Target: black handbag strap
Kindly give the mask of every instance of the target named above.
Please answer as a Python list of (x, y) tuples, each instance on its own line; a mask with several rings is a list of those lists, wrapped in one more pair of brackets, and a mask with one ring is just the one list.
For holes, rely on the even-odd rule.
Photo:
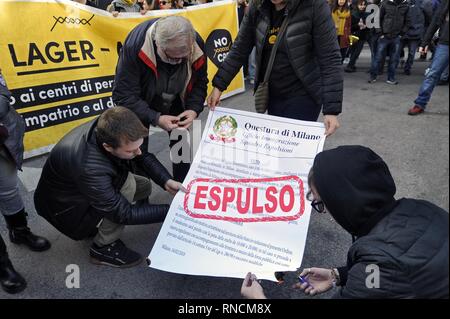
[(268, 64), (265, 73), (264, 78), (264, 82), (268, 82), (270, 75), (273, 65), (276, 53), (278, 47), (284, 32), (286, 28), (288, 23), (288, 18), (286, 14), (277, 36), (276, 42), (272, 48)]

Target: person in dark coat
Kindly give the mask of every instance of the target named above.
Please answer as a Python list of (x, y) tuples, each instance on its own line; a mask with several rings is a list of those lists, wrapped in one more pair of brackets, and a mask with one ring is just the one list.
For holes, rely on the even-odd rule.
[(276, 54), (269, 81), (269, 97), (268, 114), (278, 116), (311, 121), (317, 120), (321, 110), (324, 115), (324, 121), (327, 136), (333, 134), (339, 126), (337, 116), (342, 110), (343, 86), (343, 72), (339, 47), (336, 41), (337, 37), (329, 6), (326, 0), (256, 0), (250, 3), (248, 12), (244, 17), (237, 37), (230, 51), (212, 81), (214, 88), (207, 100), (209, 107), (213, 108), (219, 104), (221, 94), (226, 89), (248, 58), (254, 46), (256, 46), (256, 68), (255, 91), (263, 79), (272, 48), (285, 15), (289, 19), (287, 28)]
[(410, 26), (404, 37), (402, 38), (401, 45), (401, 54), (404, 54), (404, 47), (408, 48), (408, 55), (404, 63), (403, 67), (405, 75), (410, 75), (416, 52), (420, 44), (420, 42), (426, 30), (424, 26), (429, 25), (432, 18), (432, 8), (431, 3), (424, 2), (423, 0), (410, 0), (408, 13), (410, 21)]
[[(378, 48), (379, 40), (382, 34), (381, 31), (381, 25), (379, 25), (379, 17), (381, 2), (380, 0), (367, 0), (367, 8), (369, 15), (368, 19), (366, 19), (366, 24), (369, 30), (368, 40), (370, 48), (371, 54), (371, 64), (375, 59)], [(378, 73), (379, 75), (383, 74), (386, 56), (383, 56), (381, 61), (379, 64), (379, 68)]]
[(396, 69), (398, 65), (400, 57), (401, 39), (409, 29), (410, 23), (410, 17), (408, 13), (409, 8), (407, 0), (386, 0), (381, 3), (380, 14), (381, 35), (378, 41), (376, 57), (371, 62), (370, 76), (369, 83), (375, 83), (381, 67), (384, 63), (384, 59), (387, 53), (389, 56), (388, 77), (386, 83), (397, 86), (398, 82), (396, 79)]
[[(114, 104), (126, 107), (135, 112), (145, 127), (157, 126), (169, 132), (178, 129), (188, 129), (194, 120), (202, 111), (207, 92), (207, 66), (203, 40), (195, 31), (191, 23), (185, 18), (178, 16), (171, 16), (163, 18), (150, 20), (140, 24), (129, 33), (120, 52), (112, 94)], [(181, 160), (173, 165), (173, 175), (176, 180), (183, 181), (189, 169), (190, 157), (179, 153)], [(177, 144), (181, 139), (170, 140), (170, 146)], [(147, 143), (143, 144), (145, 151)]]
[[(125, 225), (138, 225), (162, 222), (167, 214), (169, 205), (157, 204), (149, 204), (148, 197), (151, 192), (151, 179), (162, 188), (174, 195), (181, 188), (181, 184), (175, 181), (153, 154), (141, 151), (142, 142), (149, 132), (134, 113), (123, 107), (114, 107), (106, 111), (99, 117), (76, 128), (64, 136), (52, 150), (44, 166), (34, 197), (36, 211), (62, 233), (75, 240), (79, 240), (94, 237), (90, 251), (91, 263), (123, 268), (139, 264), (143, 259), (138, 253), (126, 247), (120, 238)], [(137, 168), (143, 175), (136, 174)]]
[[(449, 213), (428, 201), (408, 198), (395, 199), (396, 186), (387, 165), (378, 155), (368, 148), (361, 146), (341, 146), (319, 153), (316, 157), (308, 178), (310, 189), (309, 196), (313, 209), (320, 213), (329, 213), (337, 223), (353, 236), (354, 241), (347, 254), (347, 262), (345, 266), (331, 269), (317, 268), (306, 268), (300, 274), (308, 282), (295, 285), (309, 295), (314, 295), (325, 292), (336, 286), (340, 286), (333, 298), (449, 298)], [(261, 289), (255, 277), (250, 273), (242, 289), (245, 296), (262, 298)]]
[[(48, 240), (33, 234), (28, 226), (24, 204), (19, 192), (17, 171), (22, 168), (24, 147), (23, 142), (25, 130), (25, 124), (22, 118), (16, 111), (10, 103), (11, 94), (1, 73), (0, 68), (0, 212), (5, 218), (9, 232), (10, 241), (15, 244), (23, 244), (31, 250), (37, 252), (48, 250), (51, 246)], [(17, 293), (23, 291), (26, 287), (26, 281), (14, 268), (8, 256), (6, 246), (0, 235), (0, 282), (2, 289), (9, 293)]]

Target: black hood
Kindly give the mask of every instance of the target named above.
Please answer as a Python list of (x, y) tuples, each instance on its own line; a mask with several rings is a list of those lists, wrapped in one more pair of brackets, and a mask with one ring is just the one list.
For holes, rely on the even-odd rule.
[(347, 231), (353, 235), (359, 237), (365, 235), (384, 217), (392, 210), (396, 203), (394, 197), (396, 190), (394, 181), (385, 162), (376, 154), (368, 148), (360, 146), (341, 146), (334, 149), (321, 152), (316, 156), (313, 166), (313, 182), (320, 196), (328, 210), (336, 221)]

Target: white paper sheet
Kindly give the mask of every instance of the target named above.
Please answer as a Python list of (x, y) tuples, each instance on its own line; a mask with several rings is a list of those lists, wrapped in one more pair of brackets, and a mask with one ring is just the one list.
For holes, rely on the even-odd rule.
[(308, 190), (307, 176), (316, 154), (322, 150), (325, 139), (323, 123), (301, 121), (217, 107), (214, 112), (210, 111), (198, 150), (184, 183), (189, 193), (179, 192), (174, 198), (167, 216), (149, 257), (151, 262), (150, 267), (175, 273), (242, 278), (250, 271), (256, 274), (259, 279), (275, 280), (274, 271), (294, 271), (301, 265), (309, 223), (311, 208), (305, 197)]

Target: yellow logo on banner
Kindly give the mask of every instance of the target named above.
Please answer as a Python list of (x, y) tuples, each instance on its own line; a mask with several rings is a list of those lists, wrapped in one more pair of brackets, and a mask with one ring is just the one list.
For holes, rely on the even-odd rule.
[[(122, 14), (115, 18), (108, 12), (66, 0), (15, 1), (9, 0), (0, 0), (0, 51), (2, 72), (8, 86), (12, 93), (12, 105), (23, 116), (26, 126), (25, 142), (26, 158), (46, 152), (68, 132), (75, 127), (91, 119), (114, 105), (111, 97), (115, 70), (118, 59), (118, 53), (129, 32), (138, 24), (147, 20), (170, 14), (179, 14), (189, 19), (204, 41), (208, 40), (208, 72), (209, 82), (208, 93), (212, 88), (211, 81), (218, 68), (225, 58), (238, 31), (236, 2), (230, 0), (209, 4), (189, 7), (184, 10), (166, 12), (157, 10), (148, 12), (144, 17), (140, 13), (132, 14)], [(243, 76), (241, 71), (224, 93), (228, 96), (244, 91)]]

